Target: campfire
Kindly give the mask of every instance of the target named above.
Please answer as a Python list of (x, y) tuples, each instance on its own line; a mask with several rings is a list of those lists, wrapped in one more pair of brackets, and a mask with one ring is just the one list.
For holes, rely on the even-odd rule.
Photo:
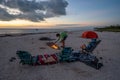
[(56, 50), (60, 49), (58, 45), (52, 42), (48, 42), (47, 45), (53, 49), (57, 49)]
[(54, 44), (50, 46), (52, 47), (51, 48), (55, 49), (59, 49), (60, 48), (56, 45)]

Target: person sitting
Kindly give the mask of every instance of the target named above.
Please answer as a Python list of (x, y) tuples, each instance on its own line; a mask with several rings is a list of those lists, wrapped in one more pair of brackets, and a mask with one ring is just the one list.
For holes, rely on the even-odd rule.
[(98, 42), (96, 39), (92, 39), (91, 42), (90, 41), (88, 45), (83, 44), (81, 47), (83, 53), (84, 51), (86, 53), (87, 52), (91, 52), (95, 49), (96, 45), (102, 40), (98, 40)]

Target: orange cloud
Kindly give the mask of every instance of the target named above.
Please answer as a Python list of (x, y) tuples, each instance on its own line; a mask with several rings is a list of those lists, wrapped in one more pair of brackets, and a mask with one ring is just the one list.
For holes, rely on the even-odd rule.
[(24, 20), (14, 20), (10, 21), (0, 21), (0, 28), (48, 28), (52, 26), (54, 26), (54, 24), (43, 22), (32, 22)]

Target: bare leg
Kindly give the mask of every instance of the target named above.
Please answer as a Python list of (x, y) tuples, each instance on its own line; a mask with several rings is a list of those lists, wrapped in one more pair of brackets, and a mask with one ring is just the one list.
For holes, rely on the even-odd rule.
[(64, 48), (65, 46), (65, 41), (62, 42), (63, 46)]
[(65, 46), (65, 41), (61, 41), (62, 46), (60, 46), (64, 48)]

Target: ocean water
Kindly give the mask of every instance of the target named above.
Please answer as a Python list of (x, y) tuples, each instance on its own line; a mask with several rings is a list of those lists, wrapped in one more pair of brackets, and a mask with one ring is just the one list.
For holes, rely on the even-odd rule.
[(0, 29), (0, 34), (10, 34), (23, 33), (36, 33), (49, 32), (54, 32), (58, 30), (48, 29)]
[(63, 28), (49, 29), (17, 29), (13, 28), (15, 29), (11, 28), (13, 29), (8, 28), (2, 29), (4, 28), (0, 29), (0, 34), (10, 34), (23, 33), (37, 33), (50, 32), (55, 32), (68, 31), (74, 31), (87, 30), (93, 30), (93, 27), (81, 27), (83, 28), (79, 27), (71, 27), (73, 28), (69, 27), (71, 28)]

